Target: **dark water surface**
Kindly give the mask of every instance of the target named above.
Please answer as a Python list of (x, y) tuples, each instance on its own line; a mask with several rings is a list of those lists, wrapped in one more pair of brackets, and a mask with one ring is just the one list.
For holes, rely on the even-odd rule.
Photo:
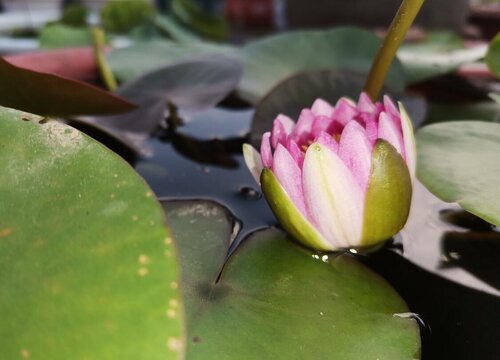
[[(368, 255), (359, 255), (359, 260), (387, 279), (424, 323), (421, 327), (423, 359), (500, 359), (500, 234), (489, 225), (449, 204), (442, 203), (417, 184), (414, 197), (415, 201), (408, 227), (397, 238), (379, 251)], [(187, 123), (174, 134), (164, 129), (157, 132), (146, 144), (154, 154), (151, 158), (137, 160), (134, 167), (147, 181), (160, 199), (207, 199), (214, 200), (227, 207), (235, 219), (234, 235), (236, 243), (243, 240), (250, 232), (260, 228), (278, 225), (258, 187), (245, 166), (241, 154), (241, 148), (250, 125), (252, 110), (228, 110), (214, 109), (200, 114), (182, 115)]]

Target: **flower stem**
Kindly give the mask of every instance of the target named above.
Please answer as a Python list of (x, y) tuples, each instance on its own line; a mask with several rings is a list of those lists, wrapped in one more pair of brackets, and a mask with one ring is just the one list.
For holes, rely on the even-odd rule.
[(378, 98), (391, 64), (399, 48), (418, 13), (424, 1), (425, 0), (403, 0), (403, 1), (391, 24), (383, 42), (379, 50), (373, 63), (364, 89), (374, 102)]
[(117, 84), (116, 80), (106, 59), (104, 51), (105, 45), (105, 39), (104, 32), (101, 28), (96, 26), (92, 28), (92, 32), (94, 47), (94, 53), (96, 61), (104, 83), (108, 90), (113, 91), (117, 90)]

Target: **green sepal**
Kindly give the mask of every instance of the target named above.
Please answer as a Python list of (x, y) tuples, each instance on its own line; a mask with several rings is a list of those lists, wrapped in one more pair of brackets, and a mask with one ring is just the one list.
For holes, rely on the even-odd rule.
[(391, 144), (384, 140), (378, 139), (375, 145), (372, 155), (372, 164), (370, 178), (366, 194), (361, 246), (371, 246), (377, 244), (390, 238), (401, 230), (405, 224), (408, 217), (411, 203), (412, 191), (412, 182), (408, 168), (403, 158)]
[(299, 211), (293, 203), (275, 176), (271, 169), (265, 167), (260, 176), (262, 190), (270, 207), (284, 229), (297, 240), (306, 246), (313, 249), (321, 251), (329, 251), (336, 249), (321, 238), (322, 237), (312, 225)]

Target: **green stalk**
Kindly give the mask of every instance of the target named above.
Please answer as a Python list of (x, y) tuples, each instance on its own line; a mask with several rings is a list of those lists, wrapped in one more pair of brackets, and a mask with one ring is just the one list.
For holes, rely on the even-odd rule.
[(94, 53), (96, 61), (104, 83), (108, 90), (114, 91), (118, 88), (116, 80), (106, 59), (104, 50), (105, 48), (105, 39), (104, 32), (102, 28), (96, 26), (92, 28), (92, 32), (94, 47)]
[(403, 0), (403, 1), (391, 24), (389, 29), (372, 65), (367, 81), (365, 85), (365, 90), (374, 102), (378, 97), (388, 73), (390, 66), (399, 48), (418, 13), (424, 1), (425, 0)]

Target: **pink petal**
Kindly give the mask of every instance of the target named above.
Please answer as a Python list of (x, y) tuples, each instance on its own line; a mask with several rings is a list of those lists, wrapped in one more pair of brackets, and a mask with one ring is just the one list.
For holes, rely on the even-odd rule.
[(357, 106), (357, 110), (361, 112), (372, 114), (376, 112), (377, 108), (368, 95), (364, 92), (363, 91), (360, 95)]
[(301, 113), (297, 123), (291, 135), (299, 144), (304, 141), (306, 141), (310, 134), (315, 117), (311, 110), (307, 109), (303, 109)]
[(287, 148), (290, 154), (299, 167), (302, 168), (303, 163), (304, 159), (304, 154), (297, 144), (293, 139), (288, 139), (287, 144)]
[(267, 133), (264, 133), (262, 138), (260, 152), (261, 157), (263, 166), (268, 168), (272, 168), (273, 158), (270, 141), (271, 133), (269, 132), (265, 132)]
[(401, 122), (401, 118), (398, 110), (390, 98), (386, 95), (384, 97), (384, 106), (385, 112), (391, 119), (398, 130), (398, 131), (402, 132)]
[(371, 160), (373, 147), (368, 139), (364, 128), (355, 121), (351, 121), (345, 128), (342, 134), (339, 145), (339, 155), (350, 170), (364, 194), (366, 191), (369, 180), (371, 168)]
[(384, 108), (386, 113), (390, 115), (395, 117), (399, 117), (399, 112), (397, 108), (389, 96), (385, 95), (383, 98)]
[(321, 116), (332, 117), (333, 114), (335, 109), (334, 108), (331, 104), (324, 100), (320, 98), (318, 98), (313, 104), (311, 110), (316, 116)]
[(273, 126), (271, 140), (273, 149), (274, 147), (275, 149), (278, 143), (285, 144), (288, 136), (292, 131), (295, 125), (295, 123), (288, 117), (284, 115), (280, 114), (274, 121)]
[(319, 144), (313, 143), (309, 148), (306, 154), (303, 171), (303, 184), (305, 199), (313, 223), (329, 243), (338, 248), (357, 246), (361, 239), (362, 223), (364, 207), (363, 200), (363, 195), (353, 176), (342, 160), (336, 154)]
[(401, 131), (399, 131), (394, 122), (385, 112), (381, 112), (379, 119), (378, 137), (387, 141), (392, 145), (393, 145), (398, 152), (404, 158), (405, 158), (403, 138)]
[(343, 127), (359, 113), (354, 106), (350, 102), (350, 101), (345, 98), (340, 98), (336, 105), (335, 110), (333, 116), (334, 121), (339, 123)]
[(325, 132), (322, 132), (315, 138), (314, 142), (322, 145), (329, 149), (331, 151), (335, 153), (339, 152), (338, 151), (338, 144), (332, 136)]
[(311, 130), (311, 134), (313, 138), (317, 136), (322, 132), (327, 131), (331, 126), (332, 120), (329, 118), (325, 116), (318, 116), (314, 119)]
[(366, 135), (371, 145), (374, 146), (374, 145), (376, 141), (379, 136), (378, 131), (378, 124), (375, 116), (371, 116), (367, 115), (364, 120), (365, 123)]
[(296, 162), (284, 146), (278, 143), (274, 156), (274, 161), (272, 171), (280, 183), (291, 200), (304, 217), (308, 219), (310, 218), (306, 209), (302, 185), (302, 172)]

